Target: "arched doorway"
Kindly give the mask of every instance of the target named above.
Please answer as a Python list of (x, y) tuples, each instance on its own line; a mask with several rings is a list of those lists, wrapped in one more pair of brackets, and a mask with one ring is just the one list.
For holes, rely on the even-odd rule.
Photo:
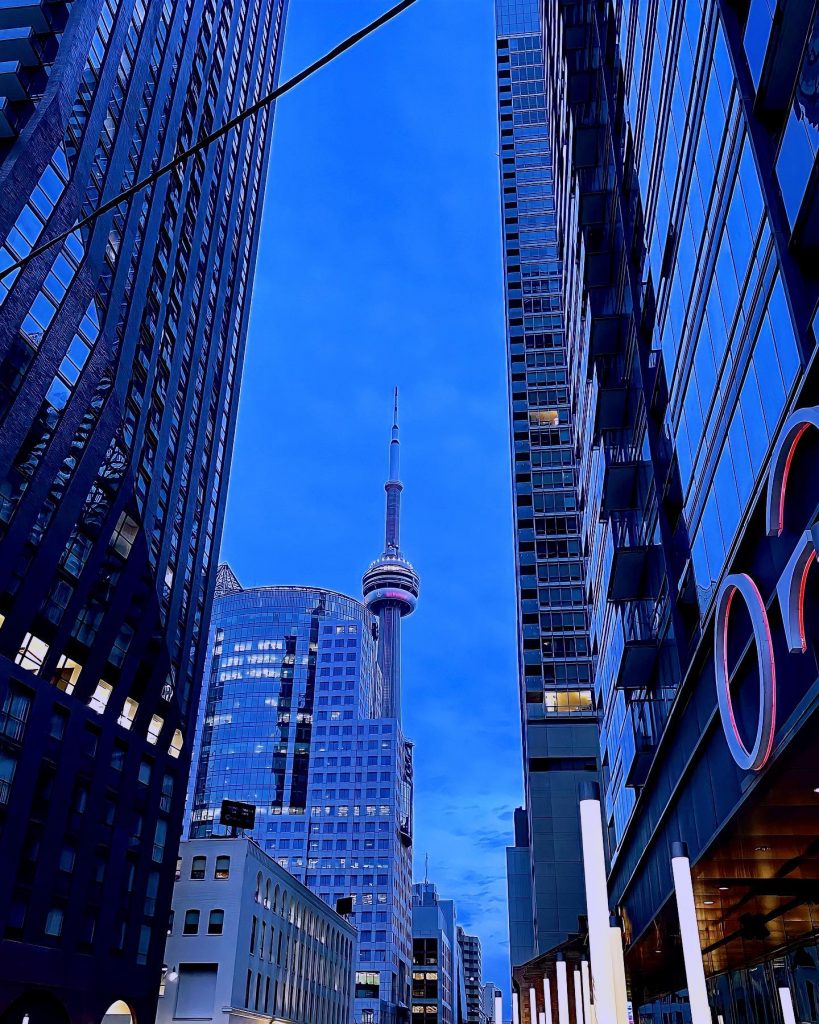
[(123, 1000), (116, 1000), (108, 1009), (102, 1019), (101, 1024), (135, 1024), (135, 1019), (128, 1005)]
[(0, 1018), (0, 1024), (70, 1024), (69, 1016), (62, 1004), (53, 996), (48, 993), (33, 991), (18, 998), (5, 1010)]

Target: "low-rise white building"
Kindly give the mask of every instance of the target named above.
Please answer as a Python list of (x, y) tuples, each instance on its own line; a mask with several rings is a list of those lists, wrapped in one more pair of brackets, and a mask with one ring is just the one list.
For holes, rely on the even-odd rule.
[(356, 929), (247, 838), (212, 838), (186, 841), (181, 844), (156, 1024), (195, 1020), (237, 1024), (255, 1020), (275, 1024), (348, 1024), (352, 1017), (353, 971)]

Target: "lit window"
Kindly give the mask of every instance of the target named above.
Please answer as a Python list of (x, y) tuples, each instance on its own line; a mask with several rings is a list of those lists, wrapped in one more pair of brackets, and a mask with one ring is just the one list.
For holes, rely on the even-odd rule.
[(125, 558), (129, 555), (138, 531), (138, 524), (123, 511), (120, 516), (113, 534), (111, 544), (112, 548)]
[(48, 645), (42, 640), (30, 633), (26, 633), (24, 639), (23, 643), (15, 659), (16, 663), (22, 667), (34, 671), (39, 671), (48, 652)]
[(173, 734), (169, 747), (169, 755), (175, 758), (179, 758), (183, 745), (183, 737), (180, 729), (176, 729)]
[(89, 707), (99, 714), (103, 714), (105, 710), (112, 691), (112, 686), (103, 680), (99, 680), (96, 688), (89, 701)]
[(593, 706), (591, 690), (577, 690), (561, 691), (549, 690), (544, 693), (545, 710), (549, 713), (579, 713), (592, 711)]
[(534, 409), (529, 411), (529, 417), (530, 425), (535, 426), (550, 427), (557, 426), (559, 422), (559, 414), (557, 410), (538, 409)]
[(214, 876), (215, 879), (225, 879), (229, 878), (230, 870), (230, 856), (217, 856), (216, 860)]
[(138, 702), (129, 697), (126, 697), (121, 714), (118, 719), (118, 724), (126, 729), (130, 729), (136, 716), (138, 708)]
[(78, 678), (82, 668), (78, 663), (64, 655), (59, 658), (51, 681), (57, 688), (69, 694), (73, 693)]
[(164, 719), (157, 715), (153, 715), (148, 727), (147, 738), (150, 743), (156, 744), (164, 724)]

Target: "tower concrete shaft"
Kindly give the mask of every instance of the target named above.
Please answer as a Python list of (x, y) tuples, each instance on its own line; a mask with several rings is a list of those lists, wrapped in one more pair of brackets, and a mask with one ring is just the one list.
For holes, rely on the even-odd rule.
[(365, 573), (362, 582), (364, 602), (379, 619), (378, 658), (384, 685), (384, 715), (401, 720), (401, 619), (415, 610), (418, 596), (420, 580), (416, 571), (400, 551), (400, 498), (403, 487), (399, 477), (399, 462), (398, 391), (396, 387), (394, 398), (394, 411), (389, 454), (389, 478), (386, 483), (385, 548), (380, 557), (373, 562)]

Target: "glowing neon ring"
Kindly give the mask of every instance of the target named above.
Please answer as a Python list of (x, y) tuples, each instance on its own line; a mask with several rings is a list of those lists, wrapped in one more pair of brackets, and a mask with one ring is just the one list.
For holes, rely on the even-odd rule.
[[(715, 670), (718, 702), (724, 731), (731, 754), (738, 765), (745, 770), (759, 771), (768, 760), (773, 746), (776, 720), (776, 685), (775, 666), (768, 618), (762, 597), (754, 581), (747, 574), (732, 574), (724, 580), (718, 595), (715, 622)], [(731, 605), (737, 592), (744, 599), (750, 615), (758, 655), (760, 709), (755, 742), (749, 751), (740, 734), (734, 713), (730, 687), (727, 641)]]

